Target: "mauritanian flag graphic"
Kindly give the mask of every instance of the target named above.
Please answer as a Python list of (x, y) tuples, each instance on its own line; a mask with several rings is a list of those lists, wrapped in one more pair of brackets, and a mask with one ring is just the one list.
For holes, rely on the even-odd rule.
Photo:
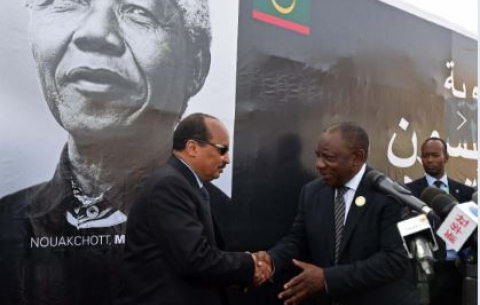
[(306, 35), (310, 35), (310, 0), (253, 0), (253, 9), (252, 14), (253, 18), (265, 22)]

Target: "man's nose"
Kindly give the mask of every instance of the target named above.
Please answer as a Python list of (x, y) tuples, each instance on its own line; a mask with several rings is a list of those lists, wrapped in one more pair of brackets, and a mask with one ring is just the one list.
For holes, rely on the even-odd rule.
[(119, 22), (114, 10), (115, 4), (110, 1), (94, 1), (92, 4), (81, 25), (75, 32), (72, 39), (76, 46), (83, 51), (90, 52), (101, 53), (116, 56), (122, 55), (125, 51), (126, 46), (123, 38), (120, 32)]
[(316, 168), (320, 169), (325, 167), (325, 161), (324, 163), (323, 158), (317, 158), (315, 164)]
[(226, 164), (230, 164), (230, 156), (228, 152), (223, 156), (223, 162)]

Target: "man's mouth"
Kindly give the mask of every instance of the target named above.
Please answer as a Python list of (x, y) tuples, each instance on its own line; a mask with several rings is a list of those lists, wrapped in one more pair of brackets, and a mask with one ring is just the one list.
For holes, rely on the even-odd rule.
[(102, 97), (108, 99), (114, 99), (128, 94), (132, 94), (132, 92), (138, 92), (138, 86), (132, 81), (114, 71), (106, 69), (95, 69), (84, 67), (72, 69), (67, 75), (66, 81), (74, 85), (79, 92), (90, 97)]
[(332, 175), (326, 172), (323, 172), (319, 171), (319, 172), (321, 176), (324, 180), (328, 180), (332, 178)]

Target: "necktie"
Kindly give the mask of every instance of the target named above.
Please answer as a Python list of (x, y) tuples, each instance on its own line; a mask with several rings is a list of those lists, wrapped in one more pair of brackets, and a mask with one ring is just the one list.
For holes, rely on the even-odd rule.
[(335, 229), (335, 254), (334, 261), (337, 265), (339, 258), (341, 241), (342, 241), (344, 227), (345, 215), (346, 208), (345, 201), (343, 196), (348, 189), (347, 187), (339, 187), (336, 191), (336, 195), (334, 203), (334, 207)]
[(208, 205), (210, 204), (210, 197), (208, 191), (205, 187), (206, 186), (202, 186), (201, 190), (202, 194), (203, 197)]
[(206, 219), (209, 229), (213, 230), (212, 231), (213, 237), (214, 235), (213, 221), (210, 203), (210, 196), (208, 191), (204, 186), (201, 188), (202, 196), (205, 200), (204, 205), (204, 210)]
[(437, 188), (441, 189), (443, 185), (443, 182), (439, 180), (434, 181), (433, 183)]

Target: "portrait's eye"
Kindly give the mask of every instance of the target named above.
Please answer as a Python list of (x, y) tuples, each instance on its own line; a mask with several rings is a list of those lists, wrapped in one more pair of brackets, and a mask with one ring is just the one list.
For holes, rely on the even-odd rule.
[(26, 2), (26, 6), (30, 8), (32, 8), (46, 6), (52, 3), (55, 0), (27, 0)]
[(57, 12), (67, 11), (79, 8), (80, 7), (84, 7), (88, 6), (90, 0), (27, 0), (27, 6), (34, 9), (36, 8), (40, 9), (45, 8), (50, 8)]
[(152, 26), (158, 24), (158, 23), (157, 19), (154, 14), (147, 9), (139, 6), (133, 5), (128, 5), (123, 8), (122, 12), (125, 17), (134, 22), (138, 24), (149, 26)]

